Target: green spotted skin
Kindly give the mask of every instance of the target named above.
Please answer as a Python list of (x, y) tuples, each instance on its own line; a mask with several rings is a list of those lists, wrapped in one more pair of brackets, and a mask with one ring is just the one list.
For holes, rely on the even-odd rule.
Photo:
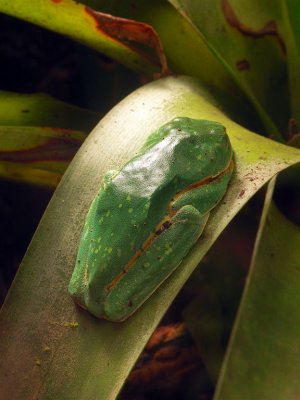
[(69, 286), (69, 292), (76, 302), (97, 317), (113, 321), (123, 321), (139, 308), (144, 302), (177, 267), (201, 234), (210, 212), (218, 203), (225, 193), (233, 171), (232, 148), (224, 127), (217, 122), (191, 119), (182, 117), (174, 119), (151, 134), (137, 155), (124, 165), (120, 171), (109, 171), (104, 178), (100, 189), (91, 206), (86, 218), (80, 243), (75, 267)]

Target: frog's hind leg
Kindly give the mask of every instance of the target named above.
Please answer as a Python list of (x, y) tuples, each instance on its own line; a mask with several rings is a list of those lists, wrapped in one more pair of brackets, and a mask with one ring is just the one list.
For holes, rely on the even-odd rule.
[(99, 215), (98, 207), (99, 201), (99, 196), (103, 195), (107, 187), (110, 183), (112, 179), (118, 172), (116, 169), (107, 171), (102, 180), (101, 186), (98, 193), (92, 202), (86, 217), (80, 240), (75, 266), (68, 288), (69, 292), (76, 302), (85, 308), (88, 303), (87, 298), (86, 298), (89, 294), (87, 289), (89, 277), (89, 267), (92, 263), (93, 251), (93, 246), (97, 239), (97, 229), (94, 228), (98, 225)]
[(208, 213), (203, 216), (194, 206), (186, 205), (179, 210), (171, 219), (162, 221), (161, 227), (157, 227), (153, 240), (149, 241), (147, 247), (127, 270), (125, 269), (117, 283), (111, 290), (105, 301), (105, 309), (110, 320), (122, 320), (134, 312), (178, 266), (202, 233), (208, 217)]

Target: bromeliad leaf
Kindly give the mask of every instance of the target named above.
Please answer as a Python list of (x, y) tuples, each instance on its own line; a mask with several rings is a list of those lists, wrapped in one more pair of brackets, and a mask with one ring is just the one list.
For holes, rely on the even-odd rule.
[(189, 1), (183, 0), (169, 0), (190, 22), (204, 39), (210, 48), (228, 70), (256, 108), (265, 124), (266, 129), (272, 137), (282, 141), (280, 133), (286, 129), (291, 114), (288, 98), (289, 94), (286, 58), (290, 48), (291, 36), (286, 28), (289, 22), (281, 2), (263, 3), (259, 0), (221, 0), (193, 0)]
[(100, 119), (99, 113), (95, 112), (63, 102), (48, 95), (39, 93), (29, 94), (17, 93), (5, 91), (0, 91), (0, 126), (17, 126), (47, 127), (60, 128), (86, 132), (87, 135)]
[(59, 128), (38, 127), (16, 126), (0, 126), (0, 176), (14, 180), (28, 182), (52, 187), (56, 186), (66, 169), (72, 159), (87, 136), (82, 132)]
[(85, 139), (87, 134), (95, 125), (99, 118), (99, 114), (61, 101), (44, 94), (22, 94), (4, 91), (0, 91), (0, 176), (3, 178), (51, 187), (52, 188), (56, 186), (65, 170), (78, 149)]
[[(80, 148), (53, 197), (24, 259), (2, 311), (0, 321), (3, 328), (0, 344), (0, 385), (4, 398), (24, 399), (32, 397), (66, 399), (73, 398), (106, 400), (115, 398), (134, 363), (163, 314), (201, 259), (227, 224), (255, 192), (277, 172), (300, 160), (300, 151), (280, 144), (255, 134), (232, 121), (218, 106), (222, 101), (212, 96), (196, 79), (181, 77), (172, 77), (156, 81), (137, 90), (118, 105), (102, 120)], [(142, 145), (151, 132), (173, 118), (179, 116), (216, 121), (225, 126), (234, 150), (236, 169), (229, 188), (221, 204), (212, 213), (201, 238), (176, 271), (136, 314), (121, 324), (98, 320), (85, 311), (76, 307), (67, 292), (67, 287), (74, 265), (80, 236), (86, 213), (99, 188), (104, 173), (109, 169), (119, 169)], [(27, 377), (15, 384), (15, 376), (24, 376), (24, 370)]]
[[(30, 1), (30, 8), (25, 0), (17, 0), (13, 2), (0, 1), (0, 11), (36, 24), (67, 36), (75, 40), (103, 53), (109, 57), (122, 63), (135, 70), (147, 73), (161, 72), (164, 75), (167, 71), (167, 66), (166, 61), (159, 38), (153, 28), (147, 24), (112, 16), (104, 13), (98, 12), (85, 5), (72, 0), (48, 0), (42, 2), (38, 0)], [(145, 53), (136, 43), (144, 45), (144, 46), (154, 50), (154, 54)]]
[[(300, 372), (298, 359), (300, 330), (299, 311), (300, 298), (299, 294), (300, 280), (299, 270), (300, 250), (300, 228), (287, 220), (271, 201), (272, 195), (272, 189), (270, 186), (263, 211), (250, 270), (239, 311), (220, 376), (214, 400), (229, 399), (290, 399), (297, 398), (300, 388), (298, 376)], [(234, 380), (230, 378), (234, 375)]]

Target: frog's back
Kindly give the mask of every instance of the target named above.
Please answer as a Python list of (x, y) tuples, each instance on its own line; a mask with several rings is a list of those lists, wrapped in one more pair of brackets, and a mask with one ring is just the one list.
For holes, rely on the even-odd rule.
[[(90, 228), (84, 230), (84, 251), (80, 249), (79, 254), (87, 253), (85, 265), (81, 266), (81, 270), (75, 270), (73, 276), (77, 276), (77, 280), (74, 286), (79, 286), (78, 274), (82, 275), (81, 280), (80, 298), (78, 302), (86, 307), (95, 315), (101, 316), (103, 305), (113, 278), (122, 272), (130, 259), (139, 252), (142, 247), (168, 213), (169, 204), (177, 193), (190, 185), (216, 175), (226, 168), (232, 156), (232, 150), (224, 128), (221, 124), (209, 121), (195, 120), (188, 118), (176, 118), (149, 136), (145, 144), (136, 156), (124, 165), (122, 169), (105, 184), (94, 201), (86, 223)], [(72, 293), (76, 298), (76, 287)], [(99, 287), (104, 288), (100, 294)]]

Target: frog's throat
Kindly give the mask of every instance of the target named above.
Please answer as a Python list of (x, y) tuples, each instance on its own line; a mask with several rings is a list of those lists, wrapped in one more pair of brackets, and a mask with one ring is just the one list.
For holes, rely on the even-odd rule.
[(176, 213), (173, 207), (174, 202), (178, 200), (181, 196), (188, 192), (192, 190), (206, 185), (220, 178), (229, 172), (232, 172), (234, 167), (233, 159), (231, 158), (225, 168), (219, 173), (213, 176), (207, 177), (199, 181), (195, 182), (178, 192), (174, 196), (169, 203), (167, 209), (168, 210), (167, 214), (159, 223), (144, 242), (141, 247), (129, 260), (123, 269), (110, 283), (105, 286), (106, 291), (110, 292), (120, 281), (129, 270), (133, 267), (135, 263), (142, 254), (147, 251), (147, 250), (158, 236), (163, 232), (168, 229), (174, 224), (171, 221), (171, 219)]

